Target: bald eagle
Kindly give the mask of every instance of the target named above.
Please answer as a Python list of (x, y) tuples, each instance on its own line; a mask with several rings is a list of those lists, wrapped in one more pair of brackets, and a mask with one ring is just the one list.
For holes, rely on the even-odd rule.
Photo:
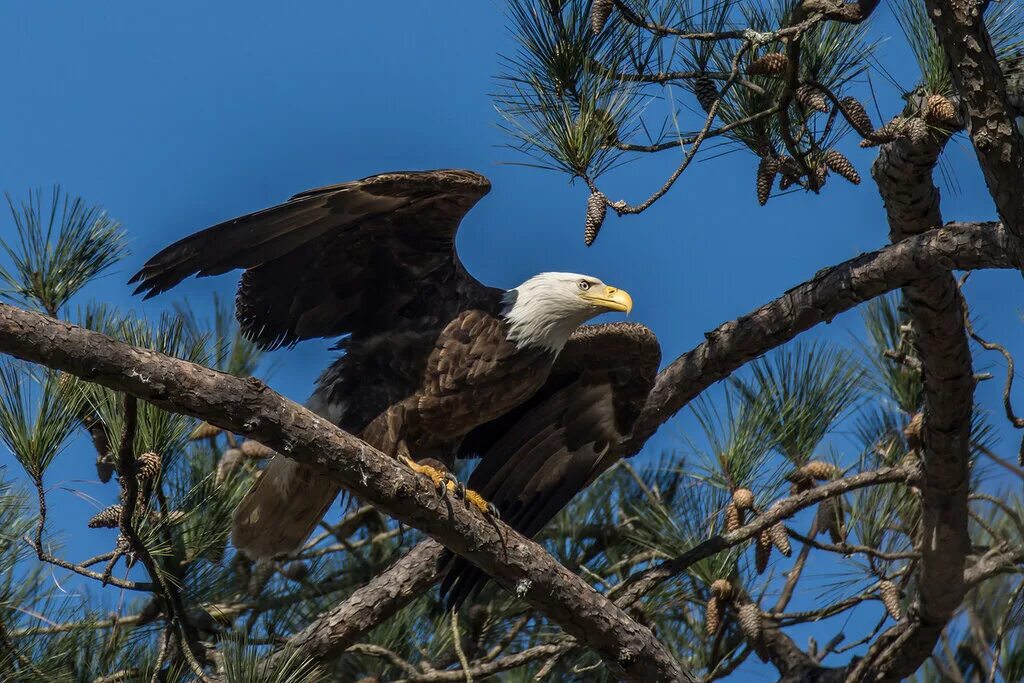
[[(389, 173), (303, 192), (284, 203), (210, 227), (170, 245), (149, 260), (131, 280), (148, 299), (192, 275), (207, 276), (244, 268), (236, 299), (236, 314), (244, 333), (262, 348), (271, 349), (316, 337), (343, 337), (335, 348), (343, 352), (321, 376), (306, 406), (433, 480), (441, 492), (453, 490), (450, 473), (457, 457), (481, 457), (464, 493), (468, 502), (500, 514), (509, 525), (532, 536), (614, 460), (616, 444), (628, 434), (654, 379), (661, 353), (654, 335), (643, 325), (623, 323), (580, 326), (607, 311), (630, 312), (630, 295), (591, 276), (544, 272), (507, 291), (485, 286), (466, 272), (453, 245), (460, 220), (491, 187), (483, 176), (464, 170)], [(337, 485), (313, 469), (276, 455), (236, 510), (232, 532), (236, 547), (254, 560), (296, 551), (311, 533), (339, 492)], [(487, 578), (472, 566), (454, 558), (444, 587), (457, 604)]]

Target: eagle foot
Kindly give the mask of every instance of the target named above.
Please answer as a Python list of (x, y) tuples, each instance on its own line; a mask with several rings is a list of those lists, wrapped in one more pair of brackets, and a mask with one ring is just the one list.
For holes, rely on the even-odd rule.
[(468, 506), (471, 505), (476, 508), (485, 515), (496, 518), (500, 518), (500, 514), (497, 508), (490, 502), (485, 499), (475, 491), (463, 487), (463, 498)]
[(432, 481), (439, 496), (446, 496), (450, 493), (457, 493), (459, 485), (457, 479), (449, 472), (427, 465), (418, 463), (406, 456), (401, 456), (399, 459), (412, 470), (417, 473), (427, 477)]

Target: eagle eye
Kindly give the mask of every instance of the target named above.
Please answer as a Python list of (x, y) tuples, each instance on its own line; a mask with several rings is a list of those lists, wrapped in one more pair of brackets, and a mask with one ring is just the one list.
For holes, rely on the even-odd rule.
[(591, 284), (585, 280), (582, 280), (578, 282), (578, 286), (580, 290), (585, 291), (589, 290)]

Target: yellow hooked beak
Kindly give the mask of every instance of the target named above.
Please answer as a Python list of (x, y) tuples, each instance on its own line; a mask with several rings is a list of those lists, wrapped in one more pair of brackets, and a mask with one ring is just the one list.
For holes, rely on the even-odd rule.
[(613, 311), (623, 312), (627, 314), (631, 311), (633, 303), (629, 294), (625, 291), (609, 286), (596, 286), (591, 288), (582, 294), (583, 298), (593, 305)]

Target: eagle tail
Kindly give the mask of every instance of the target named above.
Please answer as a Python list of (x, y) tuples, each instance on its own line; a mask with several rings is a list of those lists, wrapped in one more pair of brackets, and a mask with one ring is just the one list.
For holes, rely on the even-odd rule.
[(266, 559), (284, 553), (290, 553), (298, 549), (309, 536), (326, 513), (341, 489), (337, 485), (311, 468), (280, 456), (274, 456), (266, 469), (236, 509), (233, 522), (232, 539), (238, 549), (253, 560)]

